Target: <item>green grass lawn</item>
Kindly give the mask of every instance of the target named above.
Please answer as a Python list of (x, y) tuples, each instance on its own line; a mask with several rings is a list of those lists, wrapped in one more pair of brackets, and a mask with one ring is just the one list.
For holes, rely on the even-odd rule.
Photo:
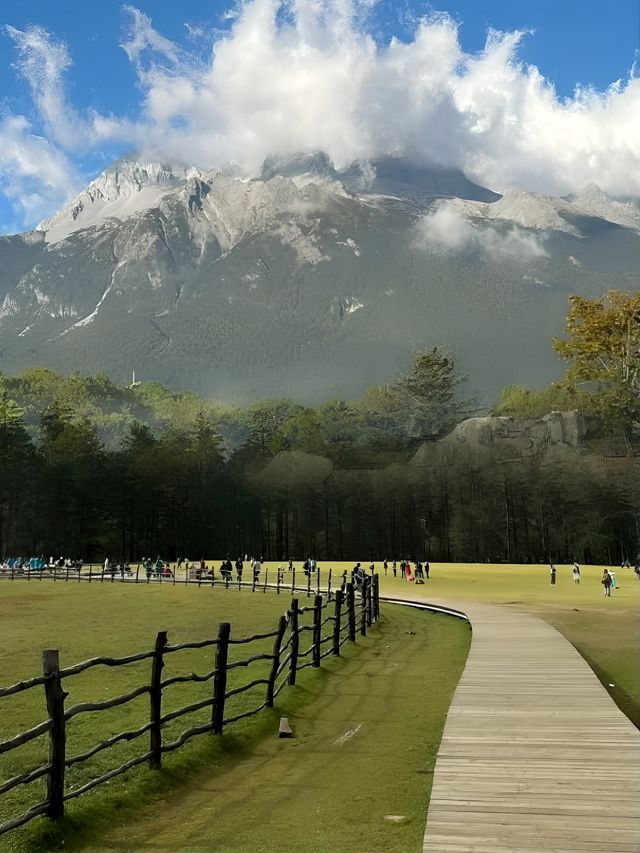
[[(128, 850), (396, 850), (418, 849), (423, 832), (434, 763), (449, 703), (466, 659), (470, 635), (467, 623), (445, 617), (389, 607), (379, 624), (355, 646), (345, 645), (341, 659), (326, 658), (321, 671), (304, 670), (295, 689), (284, 689), (275, 709), (228, 728), (223, 737), (202, 736), (166, 758), (160, 774), (141, 767), (70, 803), (66, 819), (56, 827), (41, 819), (0, 839), (0, 849), (23, 853), (57, 849)], [(290, 601), (284, 594), (161, 585), (29, 583), (22, 581), (0, 585), (0, 605), (5, 641), (0, 652), (0, 682), (4, 685), (39, 672), (41, 649), (60, 648), (62, 666), (99, 654), (119, 655), (152, 647), (157, 628), (167, 628), (171, 643), (215, 635), (219, 620), (232, 621), (232, 637), (270, 629)], [(68, 754), (80, 752), (107, 735), (136, 726), (148, 719), (147, 696), (125, 706), (72, 719), (68, 725)], [(106, 698), (148, 681), (148, 661), (114, 669), (98, 667), (67, 681), (68, 703)], [(45, 718), (41, 688), (1, 701), (0, 740)], [(68, 785), (78, 785), (148, 748), (145, 734), (139, 740), (106, 751), (67, 775)], [(46, 738), (41, 738), (0, 758), (0, 776), (4, 779), (46, 760)], [(44, 797), (44, 784), (38, 781), (1, 798), (2, 818), (17, 814)], [(212, 669), (212, 649), (170, 655), (183, 660), (162, 675)], [(181, 685), (180, 694), (164, 706), (165, 711), (203, 697), (201, 685)], [(207, 711), (171, 723), (163, 732), (166, 739), (207, 716)], [(275, 737), (280, 714), (289, 715), (296, 738), (284, 741)], [(255, 675), (239, 669), (238, 683), (244, 683)], [(243, 697), (245, 705), (259, 704), (263, 696)], [(402, 815), (401, 823), (385, 819), (385, 815)], [(246, 647), (239, 646), (237, 657), (246, 656)]]
[(571, 575), (571, 566), (557, 566), (557, 584), (551, 587), (548, 566), (448, 564), (432, 564), (430, 580), (419, 586), (391, 576), (381, 578), (381, 594), (411, 597), (439, 598), (452, 602), (479, 601), (508, 605), (534, 613), (554, 626), (576, 647), (593, 669), (618, 705), (636, 725), (640, 727), (640, 585), (631, 569), (616, 568), (617, 590), (612, 590), (611, 598), (604, 598), (601, 582), (603, 567), (591, 566), (581, 567), (581, 584), (574, 585)]
[[(470, 632), (463, 621), (382, 604), (383, 621), (356, 647), (346, 646), (342, 660), (326, 659), (321, 672), (305, 670), (295, 691), (282, 692), (275, 710), (230, 728), (222, 739), (204, 736), (168, 758), (160, 775), (141, 768), (74, 802), (60, 833), (46, 836), (43, 820), (0, 840), (0, 850), (37, 852), (52, 849), (112, 850), (215, 851), (407, 851), (420, 849), (433, 768), (448, 706), (466, 656)], [(63, 666), (97, 653), (120, 654), (151, 647), (156, 630), (167, 627), (172, 642), (214, 635), (219, 621), (229, 618), (236, 636), (272, 627), (290, 599), (284, 594), (158, 585), (30, 583), (0, 583), (0, 608), (5, 643), (0, 651), (0, 683), (4, 684), (39, 672), (41, 648), (60, 647)], [(418, 588), (391, 574), (381, 578), (381, 594), (447, 601), (464, 607), (465, 602), (484, 601), (528, 610), (551, 622), (583, 654), (621, 708), (639, 725), (640, 719), (639, 623), (640, 587), (631, 570), (616, 570), (619, 587), (608, 600), (602, 595), (601, 567), (583, 567), (580, 587), (572, 583), (570, 567), (559, 566), (557, 584), (551, 588), (547, 566), (431, 564), (431, 579)], [(148, 680), (147, 663), (133, 665), (117, 686), (110, 680), (117, 672), (98, 668), (72, 681), (74, 693), (67, 701), (102, 698)], [(13, 714), (0, 714), (0, 737), (6, 737), (42, 719), (23, 695), (14, 699)], [(115, 708), (108, 734), (147, 720), (148, 703), (143, 696), (139, 707), (125, 723)], [(182, 654), (181, 671), (212, 669), (212, 650)], [(95, 742), (95, 714), (71, 720), (86, 727), (73, 731), (76, 747)], [(289, 715), (297, 737), (282, 742), (275, 737), (279, 714)], [(123, 745), (121, 754), (104, 752), (103, 764), (93, 765), (91, 776), (119, 763), (130, 746)], [(192, 693), (180, 695), (168, 709), (203, 697), (195, 685)], [(333, 563), (334, 579), (354, 563)], [(0, 755), (0, 777), (7, 778), (6, 758)], [(46, 743), (39, 738), (39, 750), (36, 762), (45, 757)], [(193, 720), (176, 720), (176, 733)], [(242, 672), (241, 684), (255, 675)], [(276, 563), (267, 563), (272, 578)], [(145, 735), (138, 742), (146, 750)]]
[[(41, 651), (46, 648), (58, 648), (62, 667), (99, 655), (118, 656), (152, 649), (157, 631), (167, 629), (170, 644), (216, 636), (219, 621), (231, 621), (233, 638), (274, 629), (289, 599), (269, 594), (164, 586), (5, 581), (0, 584), (0, 616), (3, 642), (0, 651), (0, 682), (3, 686), (41, 673)], [(149, 698), (146, 694), (127, 704), (106, 711), (78, 715), (67, 723), (67, 756), (79, 754), (110, 735), (138, 727), (149, 720)], [(150, 660), (114, 668), (99, 666), (64, 681), (67, 707), (78, 702), (104, 700), (150, 682)], [(0, 740), (4, 740), (46, 719), (43, 688), (39, 687), (0, 700)], [(148, 733), (138, 739), (118, 744), (67, 771), (67, 789), (78, 786), (148, 750)], [(43, 736), (0, 757), (0, 777), (6, 779), (47, 762), (47, 737)], [(163, 678), (191, 672), (204, 673), (214, 668), (214, 648), (187, 650), (167, 655)], [(46, 797), (43, 779), (0, 796), (0, 820), (15, 816)], [(163, 709), (165, 713), (211, 695), (211, 682), (173, 685), (164, 692)], [(113, 793), (133, 791), (129, 776), (125, 775), (70, 803), (70, 814), (81, 814)], [(173, 740), (184, 728), (208, 721), (212, 710), (205, 709), (167, 724), (162, 733), (165, 740)], [(264, 700), (264, 686), (228, 700), (226, 716), (259, 705)], [(229, 688), (243, 684), (266, 673), (269, 662), (257, 662), (248, 669), (241, 667), (229, 672)], [(231, 647), (230, 661), (272, 649), (273, 639), (250, 645)], [(29, 828), (11, 834), (11, 838), (26, 837), (26, 849), (33, 849)], [(183, 757), (167, 758), (168, 766), (179, 765)], [(198, 753), (196, 741), (183, 754)], [(9, 842), (0, 836), (0, 849)]]
[[(305, 671), (298, 690), (283, 693), (277, 711), (263, 728), (263, 737), (252, 741), (239, 753), (231, 739), (215, 771), (200, 771), (180, 793), (144, 810), (138, 819), (113, 829), (96, 844), (81, 848), (87, 851), (153, 850), (230, 853), (273, 851), (280, 853), (319, 853), (381, 851), (397, 853), (420, 849), (435, 760), (448, 707), (467, 654), (470, 632), (466, 623), (443, 616), (389, 607), (378, 625), (354, 647), (346, 644), (342, 660), (328, 659), (322, 672)], [(295, 738), (280, 741), (276, 736), (278, 714), (287, 714), (294, 730)]]

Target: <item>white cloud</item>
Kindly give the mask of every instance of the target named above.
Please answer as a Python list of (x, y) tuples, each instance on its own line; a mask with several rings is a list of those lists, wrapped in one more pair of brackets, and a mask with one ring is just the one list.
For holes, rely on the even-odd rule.
[(28, 227), (64, 203), (71, 193), (78, 192), (80, 181), (71, 163), (63, 153), (45, 139), (33, 133), (26, 118), (22, 116), (11, 116), (0, 121), (0, 189), (12, 203), (21, 228)]
[(244, 0), (227, 18), (227, 30), (209, 30), (210, 51), (202, 58), (202, 37), (192, 53), (158, 33), (147, 15), (129, 6), (130, 28), (122, 46), (135, 69), (142, 98), (139, 121), (95, 114), (78, 115), (65, 91), (64, 79), (71, 62), (68, 49), (40, 27), (6, 28), (18, 50), (18, 66), (30, 86), (48, 142), (66, 150), (90, 151), (106, 140), (124, 143), (148, 156), (209, 169), (234, 161), (248, 174), (255, 174), (266, 155), (325, 150), (338, 165), (408, 149), (433, 162), (460, 168), (471, 178), (498, 191), (510, 185), (553, 194), (565, 194), (594, 181), (612, 194), (640, 196), (640, 81), (633, 75), (601, 92), (579, 89), (572, 98), (561, 99), (536, 68), (520, 63), (517, 50), (525, 33), (489, 33), (484, 51), (469, 55), (461, 49), (456, 24), (444, 14), (411, 21), (410, 37), (382, 44), (374, 38), (367, 16), (373, 0)]
[(428, 214), (420, 219), (417, 225), (416, 244), (419, 248), (440, 251), (453, 251), (463, 249), (472, 249), (493, 257), (510, 257), (525, 261), (548, 257), (541, 238), (527, 233), (516, 226), (498, 229), (485, 224), (473, 223), (456, 207), (455, 202), (442, 201)]

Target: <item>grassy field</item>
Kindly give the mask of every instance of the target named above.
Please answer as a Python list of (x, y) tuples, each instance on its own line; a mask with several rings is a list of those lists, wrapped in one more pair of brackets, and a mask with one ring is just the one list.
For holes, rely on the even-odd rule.
[(594, 566), (581, 567), (581, 585), (573, 584), (570, 566), (557, 566), (557, 584), (551, 587), (548, 566), (432, 564), (430, 580), (419, 586), (388, 576), (381, 581), (381, 594), (430, 597), (459, 602), (476, 601), (508, 605), (534, 613), (554, 626), (577, 648), (593, 669), (618, 705), (636, 725), (640, 727), (640, 586), (631, 569), (615, 570), (619, 589), (613, 590), (610, 598), (605, 598), (600, 581), (604, 567)]
[[(69, 850), (235, 851), (406, 851), (420, 848), (434, 762), (448, 705), (466, 657), (469, 635), (465, 622), (383, 605), (383, 621), (354, 649), (348, 645), (343, 660), (327, 659), (324, 672), (305, 671), (298, 690), (283, 692), (278, 709), (229, 730), (222, 739), (203, 738), (168, 758), (161, 775), (141, 769), (75, 802), (59, 834), (47, 836), (35, 827), (14, 833), (10, 842), (0, 838), (0, 850), (22, 851)], [(232, 620), (236, 636), (272, 626), (289, 601), (284, 595), (150, 585), (21, 583), (0, 584), (0, 612), (5, 630), (0, 662), (2, 684), (39, 672), (41, 648), (60, 647), (64, 664), (98, 653), (118, 654), (151, 647), (156, 630), (166, 626), (173, 642), (214, 634), (221, 618)], [(602, 567), (582, 567), (582, 584), (574, 586), (569, 566), (559, 566), (557, 584), (551, 588), (547, 566), (432, 564), (430, 581), (417, 587), (391, 574), (381, 577), (381, 594), (452, 602), (483, 601), (529, 610), (550, 622), (583, 654), (621, 708), (640, 725), (639, 619), (640, 587), (631, 570), (616, 570), (619, 587), (605, 600), (600, 582)], [(76, 700), (112, 695), (144, 681), (144, 663), (133, 680), (103, 684), (97, 669)], [(0, 717), (0, 737), (6, 737), (43, 718), (26, 705)], [(91, 714), (70, 723), (87, 722), (73, 734), (76, 747), (96, 741)], [(285, 742), (273, 737), (281, 712), (290, 716), (297, 737)], [(198, 653), (181, 661), (182, 671), (211, 669), (211, 654)], [(113, 732), (146, 719), (145, 696), (135, 718), (124, 723), (114, 710)], [(334, 578), (354, 565), (333, 563)], [(176, 706), (198, 699), (200, 695), (181, 696)], [(266, 563), (272, 579), (276, 563)], [(0, 777), (10, 776), (1, 761)], [(321, 568), (323, 584), (329, 564)], [(91, 776), (106, 769), (98, 765)]]
[[(283, 691), (275, 710), (229, 728), (223, 738), (201, 737), (167, 757), (161, 774), (139, 768), (70, 803), (67, 817), (56, 829), (39, 820), (0, 839), (0, 849), (23, 853), (57, 849), (265, 850), (264, 846), (266, 815), (273, 850), (336, 850), (347, 837), (349, 850), (407, 850), (420, 845), (434, 762), (448, 706), (466, 657), (470, 633), (465, 622), (390, 607), (377, 627), (354, 647), (347, 643), (342, 660), (326, 659), (321, 672), (303, 671), (297, 689)], [(219, 620), (230, 619), (235, 637), (271, 628), (288, 603), (288, 596), (268, 593), (162, 585), (1, 582), (0, 603), (4, 641), (0, 654), (0, 682), (4, 685), (39, 672), (41, 649), (59, 647), (63, 666), (97, 654), (120, 655), (152, 647), (157, 629), (168, 628), (170, 643), (215, 635)], [(68, 755), (81, 752), (109, 734), (135, 727), (148, 719), (148, 699), (142, 697), (126, 706), (75, 718), (68, 723)], [(66, 682), (70, 703), (106, 698), (148, 681), (148, 662), (115, 669), (95, 668)], [(44, 718), (42, 694), (38, 688), (1, 701), (0, 740)], [(68, 784), (76, 786), (148, 748), (144, 734), (138, 741), (112, 748), (68, 773)], [(46, 761), (46, 738), (0, 757), (0, 776), (4, 779)], [(18, 813), (43, 797), (44, 783), (37, 782), (2, 797), (2, 818)], [(212, 650), (173, 654), (164, 676), (212, 668)], [(198, 700), (210, 686), (180, 685), (180, 693), (167, 702), (165, 711)], [(280, 713), (289, 714), (297, 737), (285, 742), (274, 737)], [(166, 739), (207, 716), (207, 711), (168, 724)], [(259, 698), (242, 695), (245, 706), (259, 704)], [(242, 671), (238, 683), (244, 683), (256, 674)], [(401, 823), (384, 819), (387, 814), (403, 815)], [(299, 839), (290, 846), (293, 830)]]
[[(287, 599), (278, 596), (206, 589), (148, 586), (3, 581), (0, 587), (0, 616), (3, 642), (0, 648), (0, 682), (4, 685), (41, 673), (41, 649), (58, 648), (63, 667), (97, 655), (120, 656), (153, 648), (156, 632), (167, 628), (171, 643), (215, 637), (220, 620), (232, 622), (232, 636), (240, 637), (275, 628), (280, 614), (286, 609)], [(149, 719), (149, 698), (144, 695), (127, 704), (106, 711), (79, 715), (67, 723), (67, 756), (85, 751), (103, 738), (141, 725)], [(149, 682), (150, 660), (116, 668), (96, 667), (65, 681), (67, 704), (107, 699)], [(8, 738), (46, 718), (42, 687), (1, 700), (0, 740)], [(142, 735), (137, 741), (122, 742), (67, 771), (67, 787), (76, 787), (148, 749), (148, 735)], [(44, 736), (0, 757), (0, 775), (4, 780), (47, 761), (47, 740)], [(213, 669), (213, 648), (186, 650), (168, 656), (163, 678), (194, 671), (200, 673)], [(15, 815), (44, 798), (44, 782), (39, 780), (0, 797), (0, 819)], [(166, 689), (163, 711), (167, 712), (209, 696), (211, 683), (174, 685)], [(70, 811), (78, 814), (120, 792), (135, 790), (128, 774), (80, 798)], [(187, 727), (208, 720), (210, 708), (167, 724), (163, 736), (171, 740)], [(266, 662), (257, 662), (249, 671), (239, 668), (230, 672), (229, 687), (245, 683), (264, 672)], [(259, 705), (265, 690), (235, 696), (227, 714)], [(251, 645), (251, 654), (270, 650), (273, 640)], [(233, 647), (229, 660), (247, 657), (246, 646)], [(33, 849), (29, 828), (11, 835), (27, 837), (26, 849)], [(198, 745), (184, 749), (197, 762)], [(169, 767), (185, 762), (182, 755), (167, 761)]]

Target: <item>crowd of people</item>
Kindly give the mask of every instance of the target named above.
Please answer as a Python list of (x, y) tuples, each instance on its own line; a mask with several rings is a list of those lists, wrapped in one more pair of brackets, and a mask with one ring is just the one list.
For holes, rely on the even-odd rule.
[[(28, 574), (32, 572), (81, 571), (84, 564), (82, 559), (68, 557), (46, 558), (42, 555), (26, 556), (8, 556), (0, 562), (0, 574)], [(254, 584), (259, 581), (264, 561), (262, 557), (250, 557), (246, 554), (238, 557), (233, 564), (228, 554), (219, 566), (220, 578), (228, 583), (232, 581), (234, 569), (236, 580), (240, 583), (250, 577)], [(425, 580), (429, 580), (431, 567), (429, 561), (404, 559), (391, 561), (385, 558), (382, 562), (383, 572), (416, 584), (424, 584)], [(145, 556), (137, 562), (136, 575), (143, 571), (147, 578), (172, 578), (174, 574), (170, 563), (158, 556), (154, 559)], [(182, 568), (188, 577), (215, 579), (214, 567), (209, 568), (204, 559), (193, 565), (187, 557), (180, 557), (176, 562), (176, 572)], [(107, 557), (102, 566), (102, 573), (111, 575), (132, 576), (134, 572), (129, 561), (113, 562)], [(605, 567), (601, 581), (604, 595), (609, 597), (618, 586), (615, 569)], [(302, 572), (308, 578), (320, 571), (320, 566), (314, 557), (306, 557), (302, 564)], [(358, 587), (362, 586), (366, 572), (362, 563), (357, 562), (351, 571), (351, 580)], [(285, 571), (290, 573), (295, 571), (294, 561), (289, 559), (286, 571), (282, 564), (277, 565), (277, 580), (282, 583), (285, 578)], [(621, 562), (621, 570), (633, 569), (636, 580), (640, 582), (640, 559), (634, 566), (627, 560)], [(582, 572), (576, 560), (571, 569), (571, 575), (574, 585), (580, 585)], [(554, 562), (549, 562), (550, 585), (555, 586), (558, 572)], [(374, 561), (369, 561), (368, 570), (372, 576), (376, 569)], [(245, 574), (245, 563), (249, 567)]]
[(68, 557), (63, 557), (55, 558), (52, 556), (47, 559), (42, 555), (32, 555), (31, 557), (21, 556), (7, 556), (0, 564), (0, 571), (6, 573), (23, 573), (62, 570), (67, 570), (80, 571), (84, 564), (82, 559), (75, 559)]

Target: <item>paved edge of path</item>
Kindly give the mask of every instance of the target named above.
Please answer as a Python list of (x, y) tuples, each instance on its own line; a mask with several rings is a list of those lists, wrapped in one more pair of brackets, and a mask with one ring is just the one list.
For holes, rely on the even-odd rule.
[(415, 602), (466, 614), (474, 632), (465, 668), (452, 700), (437, 757), (423, 846), (426, 853), (640, 853), (640, 732), (618, 708), (581, 655), (555, 628), (537, 617), (510, 606), (413, 598)]

